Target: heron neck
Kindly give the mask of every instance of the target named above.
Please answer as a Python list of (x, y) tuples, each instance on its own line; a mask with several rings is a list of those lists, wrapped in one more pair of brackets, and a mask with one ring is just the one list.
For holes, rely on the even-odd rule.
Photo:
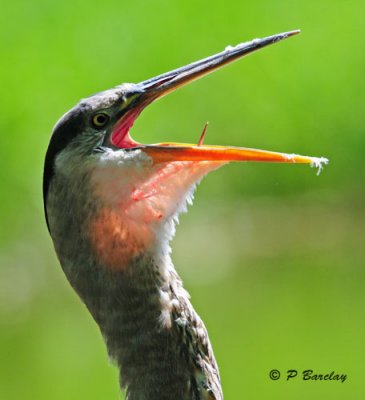
[(175, 321), (186, 320), (185, 312), (198, 318), (175, 271), (170, 269), (165, 277), (160, 276), (161, 266), (157, 265), (153, 258), (144, 256), (137, 259), (125, 270), (106, 274), (103, 278), (108, 288), (106, 295), (96, 308), (90, 307), (92, 312), (100, 327), (106, 342), (109, 354), (116, 362), (120, 370), (120, 379), (121, 387), (126, 388), (128, 400), (187, 399), (195, 398), (191, 394), (196, 384), (195, 374), (196, 367), (190, 362), (187, 352), (188, 345), (181, 334), (181, 326)]

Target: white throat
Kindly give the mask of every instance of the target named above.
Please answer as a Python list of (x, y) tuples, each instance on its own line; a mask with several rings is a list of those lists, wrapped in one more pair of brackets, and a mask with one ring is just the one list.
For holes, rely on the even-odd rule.
[[(91, 186), (93, 194), (100, 205), (98, 213), (90, 224), (90, 235), (104, 263), (112, 268), (121, 268), (132, 258), (144, 252), (150, 252), (159, 259), (157, 265), (171, 262), (169, 257), (170, 251), (169, 242), (174, 235), (179, 214), (186, 211), (187, 205), (192, 203), (194, 190), (198, 182), (209, 172), (219, 167), (223, 163), (213, 162), (177, 162), (153, 164), (153, 160), (141, 150), (126, 151), (122, 150), (114, 151), (110, 149), (96, 158), (92, 163)], [(115, 242), (119, 242), (119, 246), (115, 246)]]

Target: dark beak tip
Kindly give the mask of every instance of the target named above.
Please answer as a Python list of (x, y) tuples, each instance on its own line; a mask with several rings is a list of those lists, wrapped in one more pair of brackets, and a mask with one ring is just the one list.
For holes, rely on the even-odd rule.
[(281, 33), (255, 40), (259, 43), (260, 43), (259, 47), (264, 47), (270, 44), (274, 44), (275, 43), (286, 39), (299, 34), (301, 32), (300, 28), (295, 30), (289, 31)]

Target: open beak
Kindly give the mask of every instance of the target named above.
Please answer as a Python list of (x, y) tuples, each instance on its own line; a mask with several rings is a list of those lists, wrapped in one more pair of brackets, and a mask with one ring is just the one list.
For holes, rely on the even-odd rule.
[(129, 131), (135, 120), (147, 105), (182, 86), (208, 74), (244, 56), (264, 47), (292, 36), (298, 34), (299, 29), (242, 43), (234, 47), (229, 46), (223, 51), (214, 55), (139, 83), (132, 88), (130, 105), (127, 110), (116, 124), (112, 134), (111, 141), (117, 148), (134, 149), (139, 148), (151, 156), (155, 163), (179, 161), (215, 161), (219, 162), (240, 161), (252, 161), (298, 163), (309, 163), (318, 167), (327, 162), (326, 159), (274, 152), (247, 148), (219, 146), (209, 146), (202, 144), (205, 130), (197, 145), (174, 143), (162, 143), (150, 145), (145, 145), (134, 141), (129, 135)]

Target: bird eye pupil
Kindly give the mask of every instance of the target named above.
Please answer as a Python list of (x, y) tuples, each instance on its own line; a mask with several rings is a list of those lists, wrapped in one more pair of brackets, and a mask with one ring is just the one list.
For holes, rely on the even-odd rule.
[(105, 126), (108, 121), (109, 121), (109, 117), (107, 114), (103, 113), (98, 113), (100, 114), (97, 114), (93, 117), (92, 121), (95, 126), (99, 128)]

